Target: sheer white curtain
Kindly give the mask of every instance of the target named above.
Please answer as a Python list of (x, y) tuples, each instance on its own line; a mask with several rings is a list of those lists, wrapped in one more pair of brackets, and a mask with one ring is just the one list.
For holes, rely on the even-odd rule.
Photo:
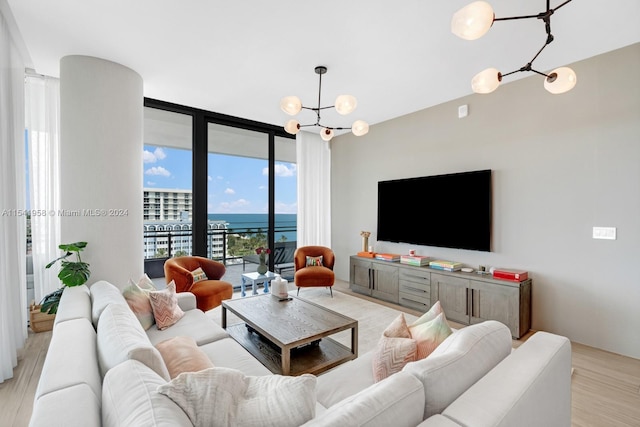
[(43, 297), (61, 286), (57, 274), (60, 268), (45, 269), (46, 264), (60, 255), (60, 218), (57, 213), (60, 207), (59, 166), (59, 134), (60, 112), (59, 79), (41, 76), (28, 76), (25, 85), (25, 103), (26, 107), (25, 120), (28, 140), (30, 209), (43, 215), (31, 215), (32, 251), (35, 302), (39, 302)]
[(298, 171), (297, 198), (298, 202), (297, 225), (297, 234), (298, 246), (317, 245), (331, 247), (331, 156), (329, 143), (322, 140), (319, 135), (301, 131), (297, 136), (297, 163)]
[(26, 222), (23, 212), (26, 207), (25, 198), (24, 88), (24, 62), (10, 34), (6, 20), (0, 10), (0, 382), (13, 377), (13, 369), (17, 364), (18, 351), (23, 347), (27, 336), (26, 263)]

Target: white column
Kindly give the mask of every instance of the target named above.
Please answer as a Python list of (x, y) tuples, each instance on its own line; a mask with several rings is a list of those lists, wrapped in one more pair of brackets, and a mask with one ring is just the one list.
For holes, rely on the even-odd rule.
[(90, 264), (91, 275), (88, 285), (100, 280), (106, 280), (121, 288), (131, 278), (137, 281), (143, 273), (143, 186), (143, 88), (141, 76), (127, 67), (98, 58), (83, 56), (67, 56), (60, 61), (61, 143), (61, 243), (88, 241), (87, 248), (82, 252), (83, 260)]

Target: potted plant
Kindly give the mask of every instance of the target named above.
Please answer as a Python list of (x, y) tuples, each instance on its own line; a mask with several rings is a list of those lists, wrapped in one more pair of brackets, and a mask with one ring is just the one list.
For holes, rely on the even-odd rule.
[[(40, 304), (40, 311), (49, 314), (56, 314), (58, 305), (65, 286), (74, 287), (86, 283), (90, 276), (89, 264), (81, 260), (80, 253), (86, 246), (88, 242), (77, 242), (69, 244), (62, 244), (58, 247), (66, 253), (47, 264), (45, 268), (49, 268), (59, 261), (61, 262), (61, 269), (58, 276), (63, 285), (62, 287), (44, 297)], [(68, 258), (75, 254), (75, 261), (68, 260)]]

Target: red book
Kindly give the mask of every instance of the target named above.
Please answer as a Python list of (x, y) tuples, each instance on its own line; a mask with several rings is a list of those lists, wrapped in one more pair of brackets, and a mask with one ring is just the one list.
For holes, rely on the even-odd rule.
[(493, 273), (493, 277), (497, 279), (501, 279), (506, 280), (519, 282), (528, 279), (528, 271), (505, 269), (494, 269)]

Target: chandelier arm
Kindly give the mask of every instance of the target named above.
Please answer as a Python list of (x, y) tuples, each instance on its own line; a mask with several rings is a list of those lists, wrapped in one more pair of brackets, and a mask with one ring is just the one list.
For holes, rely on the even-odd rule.
[(523, 19), (538, 18), (540, 17), (540, 14), (537, 14), (533, 15), (527, 15), (511, 17), (495, 18), (494, 17), (494, 22), (497, 21), (517, 20)]
[(327, 106), (318, 108), (316, 107), (309, 107), (301, 106), (302, 110), (303, 109), (314, 111), (322, 110), (327, 109), (333, 108), (336, 106)]
[(318, 123), (312, 123), (314, 124), (309, 124), (299, 125), (300, 128), (305, 127), (312, 127), (319, 126), (327, 129), (334, 130), (351, 130), (351, 128), (349, 127), (338, 127), (324, 126)]
[(534, 69), (530, 69), (529, 71), (530, 71), (543, 76), (545, 77), (549, 77), (549, 75), (547, 74)]
[(555, 8), (554, 9), (554, 10), (558, 10), (559, 9), (565, 5), (571, 2), (573, 0), (567, 0)]
[(545, 43), (539, 50), (535, 55), (529, 62), (529, 65), (533, 63), (541, 53), (548, 45), (552, 40), (553, 42), (553, 36), (550, 35)]

